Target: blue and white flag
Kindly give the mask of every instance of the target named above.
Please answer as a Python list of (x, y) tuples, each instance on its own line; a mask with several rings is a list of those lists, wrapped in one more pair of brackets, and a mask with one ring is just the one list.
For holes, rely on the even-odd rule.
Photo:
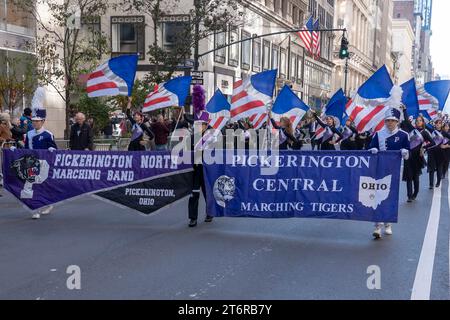
[(231, 106), (221, 91), (218, 88), (217, 90), (206, 106), (206, 110), (208, 111), (209, 115), (209, 125), (213, 128), (217, 130), (221, 130), (226, 124), (230, 118), (230, 110)]
[(310, 109), (287, 85), (285, 85), (278, 96), (272, 108), (272, 116), (275, 121), (279, 122), (282, 116), (284, 116), (289, 118), (292, 124), (293, 128), (295, 128), (304, 116)]
[(125, 55), (110, 59), (110, 60), (100, 66), (93, 72), (89, 75), (86, 89), (89, 97), (115, 96), (120, 95), (127, 96), (131, 96), (135, 79), (138, 60), (138, 55)]

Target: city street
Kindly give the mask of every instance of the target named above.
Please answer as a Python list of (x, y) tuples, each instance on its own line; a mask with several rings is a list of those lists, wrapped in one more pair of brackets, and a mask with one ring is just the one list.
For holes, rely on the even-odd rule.
[[(414, 204), (406, 204), (405, 185), (401, 184), (400, 223), (394, 226), (394, 235), (378, 241), (372, 240), (373, 224), (361, 222), (305, 219), (272, 220), (219, 218), (208, 224), (202, 222), (194, 229), (187, 228), (187, 199), (155, 215), (146, 217), (127, 209), (121, 209), (89, 196), (83, 197), (55, 207), (52, 214), (35, 221), (20, 204), (3, 190), (0, 200), (0, 299), (248, 299), (412, 299), (449, 299), (449, 180), (444, 180), (442, 189), (428, 190), (427, 177), (423, 176), (421, 193)], [(71, 264), (81, 268), (81, 290), (69, 290), (65, 284), (69, 275), (65, 272)], [(379, 266), (381, 273), (381, 289), (369, 290), (366, 281), (372, 275), (366, 273), (370, 266)]]

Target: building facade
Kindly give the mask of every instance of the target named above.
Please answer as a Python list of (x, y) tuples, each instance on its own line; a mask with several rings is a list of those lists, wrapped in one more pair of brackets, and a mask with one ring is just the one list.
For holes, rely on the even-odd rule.
[(370, 0), (337, 0), (335, 7), (335, 28), (346, 28), (347, 32), (346, 36), (349, 42), (350, 59), (348, 59), (348, 72), (346, 76), (345, 71), (345, 65), (347, 61), (338, 58), (338, 54), (341, 42), (341, 36), (335, 38), (334, 44), (335, 52), (334, 58), (335, 68), (333, 83), (334, 91), (340, 88), (345, 89), (347, 95), (357, 90), (360, 85), (368, 79), (371, 75), (376, 70), (373, 63), (373, 55), (374, 49), (372, 40), (373, 36), (373, 17), (371, 14)]
[(413, 57), (414, 33), (410, 21), (406, 19), (394, 19), (393, 22), (392, 54), (393, 58), (393, 81), (398, 85), (410, 80), (413, 76)]
[(431, 25), (432, 13), (432, 0), (394, 0), (394, 19), (408, 19), (412, 25), (415, 37), (413, 48), (412, 64), (413, 66), (413, 74), (416, 79), (417, 84), (420, 86), (433, 79), (433, 67), (430, 49), (430, 44), (432, 33)]
[[(32, 60), (35, 54), (34, 45), (36, 38), (36, 22), (33, 17), (22, 12), (9, 0), (0, 0), (0, 74), (3, 76), (10, 75), (14, 72), (18, 78), (23, 76), (26, 71), (24, 62)], [(23, 101), (19, 101), (17, 105), (19, 109), (28, 103), (25, 98)], [(0, 106), (6, 106), (9, 102), (0, 97)], [(13, 63), (13, 61), (21, 61), (21, 63)]]

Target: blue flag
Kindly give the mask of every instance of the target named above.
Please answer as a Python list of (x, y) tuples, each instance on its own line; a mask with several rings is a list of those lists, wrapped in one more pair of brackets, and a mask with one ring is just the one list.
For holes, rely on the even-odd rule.
[(420, 111), (419, 108), (419, 104), (417, 94), (417, 89), (415, 84), (415, 80), (414, 78), (410, 80), (401, 85), (402, 91), (403, 89), (402, 99), (402, 103), (406, 106), (408, 115), (413, 117), (415, 120), (419, 115)]

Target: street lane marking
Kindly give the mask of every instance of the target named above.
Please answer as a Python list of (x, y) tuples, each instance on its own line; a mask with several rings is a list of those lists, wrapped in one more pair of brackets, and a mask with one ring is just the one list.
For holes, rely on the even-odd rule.
[(441, 199), (442, 187), (434, 189), (432, 204), (425, 236), (419, 261), (412, 291), (411, 300), (429, 300), (430, 298), (434, 263), (440, 217)]

